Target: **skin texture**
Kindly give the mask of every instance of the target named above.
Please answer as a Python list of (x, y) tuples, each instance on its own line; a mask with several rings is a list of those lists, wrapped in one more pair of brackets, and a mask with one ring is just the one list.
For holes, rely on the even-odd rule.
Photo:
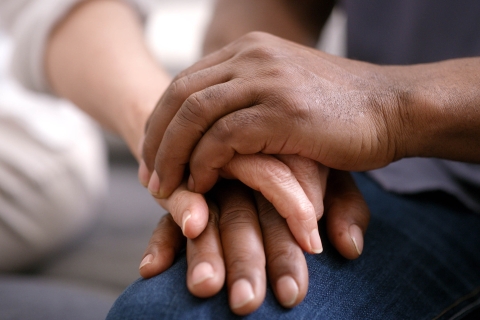
[[(162, 192), (167, 195), (179, 183), (187, 162), (190, 169), (189, 188), (197, 192), (207, 192), (218, 178), (218, 170), (230, 161), (235, 154), (298, 154), (333, 168), (344, 170), (367, 170), (379, 168), (407, 156), (439, 157), (464, 161), (480, 161), (479, 148), (468, 148), (466, 142), (477, 146), (480, 117), (478, 113), (480, 76), (476, 72), (480, 65), (479, 58), (461, 59), (432, 64), (398, 67), (379, 66), (333, 56), (263, 33), (251, 33), (207, 57), (184, 72), (170, 85), (152, 116), (157, 112), (175, 114), (170, 122), (152, 121), (147, 132), (145, 155), (151, 155), (156, 149), (155, 166), (161, 184), (167, 189)], [(165, 132), (163, 136), (150, 138), (155, 132)]]
[[(186, 166), (190, 169), (188, 189), (203, 192), (209, 190), (223, 174), (224, 167), (239, 154), (298, 154), (335, 168), (360, 170), (381, 167), (397, 159), (414, 156), (436, 157), (475, 162), (480, 162), (479, 143), (479, 58), (461, 59), (431, 64), (401, 67), (393, 66), (378, 66), (330, 56), (307, 47), (315, 43), (324, 21), (333, 2), (307, 1), (235, 0), (218, 0), (205, 43), (205, 52), (211, 54), (176, 77), (151, 116), (143, 149), (146, 173), (159, 172), (157, 197), (168, 197), (182, 180)], [(368, 223), (368, 211), (350, 176), (345, 172), (334, 170), (329, 175), (324, 205), (329, 239), (344, 256), (355, 259), (363, 250), (363, 233)], [(283, 288), (291, 287), (291, 281), (272, 281)], [(248, 33), (253, 31), (263, 31), (294, 42), (283, 40), (264, 33)], [(284, 306), (288, 299), (277, 296)], [(289, 166), (292, 171), (298, 166)]]
[[(140, 268), (141, 276), (150, 277), (163, 271), (173, 263), (175, 255), (186, 242), (189, 265), (187, 276), (187, 285), (191, 292), (198, 296), (209, 296), (217, 292), (227, 280), (233, 311), (239, 314), (246, 314), (255, 310), (263, 300), (267, 277), (271, 282), (281, 304), (288, 307), (298, 304), (303, 298), (308, 286), (306, 266), (303, 259), (295, 260), (277, 258), (284, 252), (293, 252), (293, 256), (300, 256), (302, 249), (294, 239), (285, 221), (264, 198), (237, 184), (220, 194), (212, 191), (208, 204), (203, 195), (187, 190), (186, 181), (166, 199), (158, 200), (171, 214), (162, 219), (153, 234)], [(50, 84), (55, 93), (72, 101), (107, 128), (119, 134), (127, 143), (140, 165), (139, 178), (145, 184), (149, 183), (151, 173), (138, 148), (142, 143), (145, 124), (158, 98), (168, 85), (169, 78), (152, 58), (143, 41), (141, 25), (132, 9), (120, 1), (109, 0), (83, 1), (77, 6), (57, 25), (50, 38), (46, 48), (45, 67)], [(329, 170), (310, 160), (281, 156), (269, 159), (287, 173), (291, 182), (297, 184), (295, 190), (302, 191), (314, 221), (323, 216), (323, 196), (329, 198), (329, 192), (324, 189)], [(251, 181), (255, 170), (261, 170), (261, 164), (254, 162), (249, 166), (244, 159), (238, 163), (232, 162), (222, 169), (222, 175), (229, 178), (237, 175)], [(357, 258), (361, 252), (356, 250), (349, 233), (343, 233), (345, 238), (340, 237), (338, 248), (347, 258)], [(334, 215), (335, 227), (334, 234), (348, 230), (357, 218)], [(368, 209), (363, 207), (358, 211), (356, 202), (351, 213), (363, 222), (358, 224), (363, 234), (368, 222)], [(235, 247), (238, 238), (249, 238), (253, 245), (246, 248)], [(245, 260), (248, 253), (261, 263), (251, 270)], [(244, 228), (236, 228), (239, 220)], [(253, 299), (249, 293), (249, 285), (252, 289)], [(264, 271), (267, 262), (267, 276)]]
[[(252, 312), (260, 306), (264, 298), (267, 277), (279, 302), (286, 307), (292, 307), (303, 301), (308, 289), (308, 272), (303, 252), (289, 230), (285, 220), (279, 216), (274, 207), (258, 192), (252, 194), (249, 189), (234, 181), (224, 180), (207, 195), (216, 201), (209, 202), (210, 218), (205, 231), (196, 239), (187, 239), (187, 259), (188, 265), (187, 284), (191, 292), (200, 297), (213, 296), (222, 288), (225, 278), (229, 289), (230, 303), (233, 312), (242, 315)], [(363, 237), (369, 221), (369, 211), (360, 193), (348, 172), (336, 171), (331, 172), (329, 179), (335, 183), (330, 184), (325, 197), (325, 203), (328, 207), (324, 216), (327, 222), (329, 239), (344, 257), (351, 259), (358, 258), (363, 249)], [(159, 223), (150, 240), (140, 268), (141, 275), (147, 279), (164, 271), (170, 266), (185, 240), (179, 227), (173, 220), (172, 215), (166, 215)], [(179, 203), (186, 209), (192, 204), (184, 200), (178, 201), (183, 192), (187, 192), (184, 184), (163, 204), (169, 206), (168, 202)], [(251, 299), (247, 299), (249, 292), (253, 292)], [(251, 204), (254, 197), (256, 205)], [(355, 229), (361, 233), (350, 232)], [(199, 266), (200, 271), (194, 270)]]
[[(302, 1), (298, 2), (286, 1), (272, 1), (268, 0), (259, 2), (249, 1), (236, 2), (228, 1), (217, 1), (214, 15), (205, 42), (205, 52), (217, 48), (225, 42), (235, 38), (252, 28), (257, 28), (280, 32), (286, 37), (298, 41), (314, 44), (319, 35), (320, 29), (331, 10), (334, 2)], [(320, 239), (317, 235), (317, 229), (315, 209), (306, 199), (304, 192), (300, 190), (298, 182), (294, 179), (292, 166), (286, 167), (271, 157), (260, 156), (243, 162), (249, 164), (243, 167), (239, 173), (239, 155), (222, 168), (221, 177), (238, 178), (250, 187), (261, 192), (275, 207), (288, 222), (291, 230), (303, 249), (311, 253), (318, 253), (322, 251)], [(158, 172), (153, 170), (152, 157), (144, 154), (146, 161), (141, 173), (143, 183), (147, 184), (152, 195), (160, 199), (168, 197), (173, 190), (158, 178)], [(150, 122), (155, 123), (152, 132), (148, 137), (154, 136), (153, 146), (157, 140), (162, 138), (164, 128), (157, 126), (158, 121), (169, 123), (174, 114), (170, 112), (163, 112), (159, 118), (150, 118)], [(196, 236), (206, 223), (206, 216), (200, 217), (190, 217), (188, 223), (196, 225), (196, 232), (187, 236)], [(249, 179), (243, 179), (239, 176), (243, 173), (243, 177), (253, 177)], [(151, 146), (152, 142), (148, 141), (144, 145)], [(153, 147), (149, 149), (143, 151), (150, 152)], [(274, 23), (282, 20), (282, 24)], [(146, 170), (151, 178), (147, 178)], [(232, 173), (232, 168), (238, 170)]]

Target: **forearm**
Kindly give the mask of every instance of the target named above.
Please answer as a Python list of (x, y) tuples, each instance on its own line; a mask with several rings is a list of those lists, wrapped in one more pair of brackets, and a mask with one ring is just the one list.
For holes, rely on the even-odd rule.
[(145, 45), (141, 25), (134, 11), (126, 4), (120, 1), (110, 0), (85, 1), (73, 9), (55, 28), (48, 43), (46, 53), (46, 73), (51, 86), (57, 94), (70, 100), (108, 129), (120, 135), (126, 142), (134, 155), (138, 158), (138, 143), (143, 134), (145, 122), (169, 82), (169, 77), (153, 59)]
[(397, 68), (399, 79), (409, 79), (404, 81), (397, 100), (400, 106), (400, 112), (403, 128), (400, 133), (399, 143), (405, 151), (405, 156), (430, 157), (435, 157), (468, 162), (480, 162), (480, 58), (466, 58), (428, 64)]
[(299, 1), (285, 0), (217, 0), (213, 16), (205, 38), (204, 47), (204, 53), (210, 53), (224, 46), (249, 32), (256, 31), (266, 32), (295, 42), (310, 46), (314, 46), (318, 40), (321, 29), (330, 14), (334, 4), (335, 0), (303, 0)]

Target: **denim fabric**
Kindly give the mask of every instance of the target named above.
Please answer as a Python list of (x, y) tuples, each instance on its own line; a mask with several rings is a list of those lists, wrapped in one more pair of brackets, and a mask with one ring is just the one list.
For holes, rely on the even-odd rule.
[[(345, 260), (323, 239), (326, 248), (321, 255), (307, 255), (310, 279), (308, 295), (300, 305), (290, 310), (282, 308), (275, 300), (272, 290), (268, 287), (266, 300), (259, 310), (245, 318), (252, 319), (428, 319), (436, 318), (447, 319), (480, 302), (480, 216), (469, 211), (451, 197), (441, 192), (426, 193), (413, 196), (404, 196), (388, 193), (363, 174), (356, 174), (356, 180), (371, 209), (372, 217), (365, 241), (365, 247), (362, 257), (354, 261)], [(183, 254), (171, 268), (161, 275), (148, 280), (137, 280), (119, 297), (106, 319), (217, 319), (238, 318), (229, 311), (226, 289), (211, 299), (198, 299), (189, 294), (185, 284), (186, 260)]]

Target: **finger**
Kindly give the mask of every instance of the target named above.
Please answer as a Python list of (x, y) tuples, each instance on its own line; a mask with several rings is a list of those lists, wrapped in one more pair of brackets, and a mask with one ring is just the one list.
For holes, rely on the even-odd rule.
[(310, 150), (314, 142), (310, 139), (304, 138), (310, 136), (312, 132), (303, 132), (304, 128), (295, 129), (295, 121), (284, 116), (281, 112), (273, 112), (269, 107), (260, 104), (252, 107), (233, 112), (221, 118), (212, 125), (199, 141), (191, 154), (190, 165), (189, 189), (201, 192), (211, 186), (218, 176), (218, 171), (231, 161), (235, 154), (254, 154), (260, 152), (266, 154), (296, 154), (305, 156), (306, 150)]
[[(197, 92), (209, 87), (229, 81), (232, 77), (231, 68), (226, 68), (222, 65), (217, 65), (231, 56), (222, 49), (220, 52), (207, 57), (180, 74), (174, 79), (161, 98), (147, 121), (145, 137), (143, 144), (142, 156), (151, 177), (156, 178), (159, 182), (148, 186), (150, 191), (156, 198), (167, 198), (180, 183), (183, 173), (185, 165), (188, 161), (189, 154), (180, 159), (174, 155), (175, 160), (174, 165), (168, 169), (175, 173), (172, 179), (164, 180), (162, 167), (155, 164), (155, 159), (161, 142), (164, 138), (165, 132), (180, 108), (185, 103), (189, 106), (188, 102), (195, 98), (188, 98)], [(176, 147), (184, 145), (176, 143)]]
[(296, 155), (275, 155), (278, 159), (287, 165), (297, 180), (314, 207), (317, 219), (318, 220), (322, 217), (324, 210), (324, 199), (329, 169), (316, 161)]
[(260, 191), (277, 209), (281, 216), (285, 218), (292, 233), (302, 248), (309, 253), (319, 253), (323, 250), (318, 230), (317, 220), (315, 209), (290, 169), (283, 163), (274, 157), (262, 154), (248, 155), (241, 155), (237, 154), (222, 170), (227, 176), (236, 178), (255, 190)]
[[(212, 72), (209, 68), (176, 80), (168, 88), (152, 113), (149, 120), (149, 125), (146, 131), (142, 156), (151, 175), (151, 179), (155, 178), (159, 181), (154, 184), (149, 184), (148, 188), (152, 195), (158, 198), (167, 198), (181, 182), (185, 165), (188, 161), (188, 157), (179, 158), (174, 154), (174, 165), (167, 169), (175, 173), (176, 180), (165, 180), (163, 167), (155, 164), (157, 154), (162, 140), (169, 137), (169, 133), (165, 131), (177, 112), (190, 95), (206, 87), (222, 83), (230, 79), (228, 73)], [(183, 145), (177, 143), (176, 147)]]
[[(147, 134), (146, 145), (152, 144), (145, 151), (146, 164), (150, 169), (153, 152), (157, 151), (155, 165), (155, 169), (159, 176), (160, 189), (152, 190), (153, 194), (161, 198), (168, 196), (180, 182), (183, 173), (193, 148), (203, 134), (210, 126), (223, 116), (239, 109), (249, 107), (261, 99), (271, 95), (272, 90), (251, 82), (259, 78), (275, 78), (282, 74), (288, 73), (275, 64), (259, 71), (264, 62), (275, 56), (270, 50), (263, 49), (259, 50), (249, 45), (258, 42), (262, 36), (250, 34), (226, 47), (193, 67), (183, 75), (173, 82), (164, 95), (158, 107), (161, 111), (154, 111), (155, 120), (151, 124), (156, 126), (150, 131), (150, 126)], [(217, 182), (213, 173), (209, 180), (201, 183), (208, 184), (207, 191)], [(255, 76), (242, 77), (240, 73), (250, 73)], [(152, 130), (156, 135), (149, 135)], [(190, 190), (200, 192), (197, 188)]]
[(139, 268), (140, 274), (143, 278), (149, 278), (159, 274), (166, 270), (172, 265), (176, 255), (185, 244), (185, 239), (179, 227), (173, 220), (170, 214), (166, 214), (159, 222), (151, 237), (148, 245), (145, 251)]
[(267, 273), (275, 295), (279, 303), (283, 306), (289, 308), (293, 307), (301, 302), (305, 298), (308, 288), (308, 271), (304, 254), (289, 230), (285, 221), (276, 211), (270, 202), (267, 201), (263, 196), (256, 192), (255, 197), (259, 214), (260, 223), (262, 230), (266, 256), (267, 260)]
[(183, 183), (177, 188), (169, 198), (165, 199), (156, 199), (158, 203), (168, 211), (170, 212), (174, 220), (181, 228), (185, 237), (192, 239), (198, 236), (206, 227), (209, 217), (209, 210), (204, 197), (200, 194), (191, 192), (186, 189), (186, 183)]
[[(207, 75), (201, 77), (197, 85), (191, 85), (193, 81), (189, 79), (189, 86), (198, 89), (206, 84), (210, 85), (205, 89), (194, 92), (184, 100), (182, 105), (166, 128), (156, 155), (155, 164), (155, 169), (158, 174), (160, 187), (158, 191), (159, 197), (170, 194), (180, 183), (194, 147), (211, 125), (223, 116), (240, 108), (248, 107), (255, 103), (258, 94), (252, 91), (256, 90), (256, 86), (251, 86), (239, 80), (233, 80), (218, 84), (214, 84)], [(198, 181), (207, 187), (189, 189), (198, 192), (203, 193), (209, 190), (215, 183), (218, 178), (212, 175), (208, 181)], [(231, 70), (228, 66), (219, 65), (197, 73), (202, 74), (208, 72), (219, 74)], [(232, 75), (217, 79), (223, 81)]]
[(149, 179), (151, 174), (149, 173), (148, 169), (144, 160), (141, 156), (145, 137), (143, 136), (142, 136), (137, 147), (136, 154), (137, 159), (139, 163), (138, 174), (138, 179), (142, 186), (147, 187), (148, 185)]
[(363, 251), (364, 243), (363, 235), (365, 234), (370, 218), (370, 213), (367, 205), (360, 191), (356, 186), (355, 182), (349, 173), (344, 171), (331, 170), (328, 180), (328, 185), (325, 200), (325, 206), (327, 230), (330, 241), (343, 256), (349, 259), (355, 259), (359, 257)]
[[(171, 121), (173, 117), (188, 96), (193, 93), (214, 84), (227, 81), (226, 74), (213, 72), (204, 70), (222, 63), (230, 59), (234, 53), (230, 45), (223, 48), (204, 57), (194, 64), (177, 75), (159, 100), (154, 110), (147, 121), (145, 128), (145, 132), (148, 137), (147, 143), (143, 147), (143, 157), (147, 159), (146, 164), (150, 171), (153, 171), (154, 161), (154, 157), (167, 126)], [(185, 86), (187, 82), (190, 86), (189, 87)], [(206, 82), (207, 78), (211, 81)]]
[(210, 297), (218, 293), (223, 286), (225, 279), (225, 269), (223, 257), (223, 253), (218, 228), (218, 207), (209, 201), (210, 217), (207, 226), (203, 232), (196, 238), (187, 240), (187, 260), (188, 264), (187, 277), (187, 286), (193, 295), (203, 298)]
[(233, 312), (240, 315), (251, 313), (261, 305), (265, 297), (266, 291), (265, 256), (261, 232), (253, 198), (249, 190), (236, 181), (228, 181), (224, 180), (215, 188), (214, 193), (220, 212), (219, 228), (223, 247), (227, 274), (227, 283), (229, 294), (229, 303)]

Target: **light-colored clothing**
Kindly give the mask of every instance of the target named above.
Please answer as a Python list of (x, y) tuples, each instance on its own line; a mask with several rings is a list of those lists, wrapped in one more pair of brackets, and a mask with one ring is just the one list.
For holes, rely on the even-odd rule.
[[(52, 29), (80, 0), (0, 0), (0, 235), (0, 272), (17, 270), (30, 266), (37, 261), (63, 247), (87, 231), (94, 220), (107, 188), (107, 164), (103, 138), (96, 124), (73, 105), (52, 95), (44, 71), (44, 54), (47, 39)], [(148, 0), (129, 0), (128, 2), (145, 17), (155, 2)]]
[[(38, 115), (55, 129), (48, 134), (59, 135), (51, 140), (24, 118), (13, 113), (0, 113), (0, 272), (19, 270), (32, 264), (70, 243), (86, 232), (93, 222), (98, 211), (98, 207), (106, 193), (107, 175), (106, 157), (102, 138), (96, 126), (67, 103), (47, 97), (34, 95), (13, 84), (0, 85), (0, 109), (20, 107), (19, 109), (30, 108), (32, 113)], [(7, 89), (10, 95), (3, 95)]]
[(106, 156), (102, 137), (96, 125), (84, 114), (68, 102), (43, 94), (28, 91), (15, 81), (5, 75), (11, 51), (11, 43), (5, 35), (0, 32), (0, 204), (0, 272), (17, 270), (26, 267), (68, 244), (87, 230), (94, 220), (99, 205), (106, 192), (107, 176)]
[[(27, 88), (35, 91), (44, 92), (50, 92), (50, 91), (44, 72), (44, 54), (46, 42), (51, 31), (55, 24), (81, 0), (0, 0), (0, 29), (4, 27), (14, 39), (15, 45), (12, 63), (12, 70), (15, 78), (19, 79), (22, 84)], [(125, 0), (145, 16), (152, 8), (156, 1), (150, 0)]]

